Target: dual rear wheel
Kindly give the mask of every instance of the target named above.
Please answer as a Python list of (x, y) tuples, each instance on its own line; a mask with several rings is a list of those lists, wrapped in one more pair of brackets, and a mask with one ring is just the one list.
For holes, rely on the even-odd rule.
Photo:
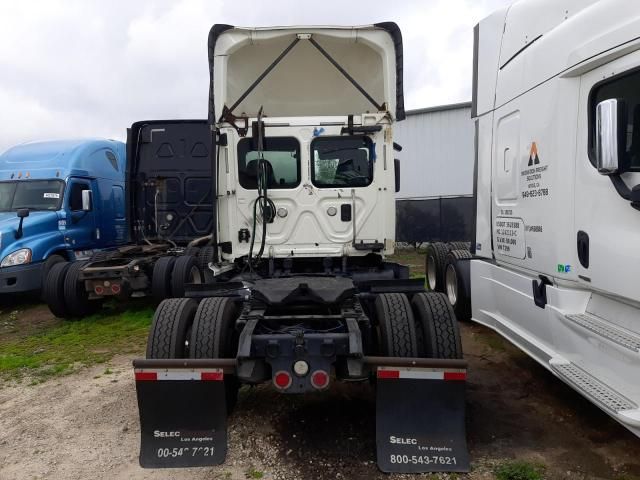
[[(205, 272), (198, 257), (191, 255), (182, 255), (177, 257), (173, 256), (168, 256), (160, 257), (154, 265), (151, 282), (152, 296), (158, 303), (167, 298), (177, 298), (185, 296), (186, 285), (191, 284), (200, 284), (205, 282)], [(202, 253), (203, 248), (198, 254)]]
[(405, 293), (389, 293), (379, 294), (375, 301), (375, 311), (379, 326), (379, 341), (381, 353), (385, 356), (457, 359), (462, 358), (462, 348), (460, 334), (455, 314), (445, 295), (438, 292), (422, 292), (413, 295), (411, 302)]
[[(239, 310), (235, 301), (228, 297), (210, 297), (198, 302), (191, 298), (172, 298), (163, 300), (155, 311), (148, 339), (146, 357), (153, 359), (188, 358), (201, 359), (234, 358), (237, 347), (237, 337), (235, 325)], [(225, 374), (225, 383), (227, 411), (231, 411), (236, 404), (239, 385), (237, 377)]]
[(101, 307), (102, 302), (98, 300), (90, 300), (84, 284), (79, 278), (82, 268), (88, 263), (84, 261), (77, 261), (71, 262), (61, 261), (53, 264), (46, 274), (43, 284), (42, 293), (43, 300), (47, 303), (51, 312), (57, 317), (72, 320), (77, 320), (94, 313)]

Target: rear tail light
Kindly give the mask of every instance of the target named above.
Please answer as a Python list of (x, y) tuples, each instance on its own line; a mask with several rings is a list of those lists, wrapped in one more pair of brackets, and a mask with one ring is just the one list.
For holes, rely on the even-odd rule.
[(284, 371), (278, 371), (274, 376), (273, 380), (274, 384), (278, 389), (285, 390), (291, 386), (292, 382), (292, 377), (288, 372)]
[(104, 292), (104, 288), (100, 285), (96, 285), (94, 288), (95, 293), (98, 295), (102, 295)]
[(113, 294), (117, 294), (120, 293), (121, 289), (120, 285), (118, 284), (112, 284), (111, 286), (111, 290)]
[(327, 387), (329, 383), (329, 374), (322, 370), (318, 370), (313, 372), (311, 376), (311, 383), (314, 388), (319, 389), (323, 389)]

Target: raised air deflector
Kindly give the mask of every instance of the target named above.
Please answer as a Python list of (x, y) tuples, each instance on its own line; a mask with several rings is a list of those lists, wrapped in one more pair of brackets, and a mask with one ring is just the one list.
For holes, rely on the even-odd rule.
[(404, 118), (402, 83), (402, 43), (399, 30), (394, 23), (358, 27), (308, 27), (244, 28), (216, 25), (212, 28), (209, 39), (209, 56), (212, 85), (209, 118), (217, 120), (221, 119), (225, 106), (237, 116), (255, 117), (262, 105), (266, 116), (273, 117), (346, 115), (356, 113), (387, 111), (397, 120)]

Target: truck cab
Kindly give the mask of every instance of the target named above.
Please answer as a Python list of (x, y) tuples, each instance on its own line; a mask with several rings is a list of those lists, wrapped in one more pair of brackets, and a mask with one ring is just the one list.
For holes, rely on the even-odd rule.
[(64, 140), (27, 143), (9, 149), (0, 156), (0, 293), (9, 293), (39, 290), (49, 269), (56, 263), (89, 257), (95, 250), (114, 246), (128, 239), (125, 210), (125, 182), (126, 157), (124, 144), (113, 140), (90, 139), (86, 140)]
[(472, 319), (496, 330), (636, 435), (640, 435), (640, 389), (637, 379), (640, 368), (640, 291), (634, 278), (640, 264), (637, 246), (640, 240), (640, 163), (640, 100), (638, 89), (640, 62), (640, 13), (635, 3), (619, 0), (522, 0), (489, 16), (476, 27), (473, 113), (476, 130), (476, 238), (472, 245), (475, 258), (470, 261)]

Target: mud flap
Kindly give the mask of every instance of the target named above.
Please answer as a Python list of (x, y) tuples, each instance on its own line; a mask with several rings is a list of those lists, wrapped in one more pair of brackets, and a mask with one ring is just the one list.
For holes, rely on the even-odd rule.
[(377, 372), (376, 427), (377, 461), (379, 467), (383, 472), (406, 473), (439, 472), (468, 472), (470, 468), (466, 439), (465, 416), (465, 393), (466, 369), (401, 367), (389, 367), (379, 366)]
[(145, 468), (189, 467), (218, 465), (224, 462), (227, 450), (226, 401), (223, 369), (171, 368), (154, 369), (148, 368), (135, 368), (135, 375), (137, 396), (141, 429), (140, 465)]

